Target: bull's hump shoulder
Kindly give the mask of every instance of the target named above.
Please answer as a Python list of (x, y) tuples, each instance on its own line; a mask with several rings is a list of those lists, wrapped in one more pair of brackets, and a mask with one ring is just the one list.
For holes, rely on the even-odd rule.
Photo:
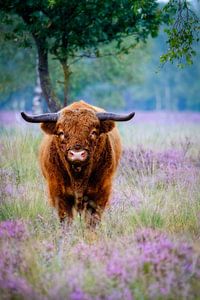
[(63, 109), (66, 110), (70, 110), (85, 109), (90, 109), (91, 111), (92, 107), (90, 104), (88, 104), (82, 100), (79, 101), (75, 102), (74, 102), (68, 106)]
[(75, 102), (71, 104), (62, 110), (69, 110), (84, 109), (92, 110), (93, 111), (98, 112), (105, 111), (101, 108), (93, 105), (91, 105), (87, 103), (83, 100), (82, 100)]

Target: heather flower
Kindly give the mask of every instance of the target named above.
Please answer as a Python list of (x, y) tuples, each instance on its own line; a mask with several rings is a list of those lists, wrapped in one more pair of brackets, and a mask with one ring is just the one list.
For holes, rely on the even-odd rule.
[[(198, 196), (199, 192), (198, 181), (200, 177), (199, 168), (200, 151), (196, 148), (199, 144), (197, 127), (200, 123), (200, 115), (172, 114), (138, 113), (134, 123), (128, 122), (125, 127), (134, 125), (130, 128), (131, 134), (137, 129), (138, 123), (152, 123), (159, 122), (163, 125), (186, 121), (197, 124), (187, 128), (189, 138), (183, 137), (187, 131), (181, 132), (179, 138), (176, 131), (172, 141), (171, 129), (179, 127), (171, 127), (165, 143), (163, 137), (159, 139), (153, 137), (146, 141), (136, 134), (136, 142), (156, 142), (152, 149), (135, 145), (131, 148), (124, 148), (121, 164), (114, 183), (110, 206), (105, 212), (101, 224), (96, 231), (96, 238), (90, 238), (86, 229), (81, 227), (77, 218), (72, 226), (65, 228), (60, 240), (61, 230), (57, 228), (58, 221), (45, 210), (39, 212), (43, 217), (36, 217), (31, 226), (32, 234), (27, 230), (26, 223), (20, 220), (9, 220), (0, 222), (0, 298), (4, 300), (10, 299), (103, 300), (125, 300), (144, 299), (155, 300), (166, 299), (194, 300), (199, 299), (200, 281), (200, 260), (198, 236), (200, 221)], [(43, 201), (44, 196), (43, 192), (35, 194), (35, 186), (42, 187), (41, 178), (32, 175), (38, 173), (35, 154), (37, 149), (36, 144), (30, 144), (34, 151), (30, 151), (28, 143), (33, 140), (33, 136), (28, 133), (27, 137), (23, 135), (24, 147), (19, 146), (17, 134), (12, 142), (8, 136), (9, 145), (3, 137), (1, 149), (4, 168), (0, 172), (0, 188), (2, 195), (0, 202), (3, 212), (8, 213), (13, 216), (25, 214), (21, 210), (29, 204), (31, 216), (37, 215), (41, 207), (39, 201)], [(9, 160), (8, 149), (14, 144), (18, 147), (14, 162)], [(32, 158), (33, 164), (27, 166), (27, 161)], [(153, 228), (140, 228), (145, 224)], [(124, 136), (126, 141), (126, 130)], [(194, 134), (190, 131), (194, 129)], [(177, 235), (181, 232), (181, 237)]]
[(155, 160), (154, 156), (154, 152), (150, 150), (145, 150), (141, 147), (136, 150), (135, 151), (131, 149), (124, 149), (121, 161), (121, 164), (122, 168), (124, 171), (125, 172), (128, 166), (131, 170), (132, 170), (138, 174), (143, 174), (144, 171), (146, 175), (147, 174), (152, 174), (154, 167)]
[(51, 241), (45, 240), (41, 243), (42, 249), (43, 250), (40, 254), (40, 255), (45, 263), (50, 263), (55, 256), (56, 254), (56, 249), (55, 244)]
[(16, 179), (14, 172), (9, 169), (0, 169), (0, 188), (2, 196), (1, 201), (3, 201), (7, 196), (7, 198), (13, 195), (15, 190), (14, 183)]
[[(19, 122), (19, 118), (16, 117), (20, 114), (18, 112), (10, 111), (1, 111), (0, 114), (0, 122), (1, 126), (3, 124), (5, 124), (7, 128), (8, 124), (11, 125), (17, 126), (16, 125), (16, 123)], [(22, 124), (24, 123), (22, 122), (21, 122)]]
[(157, 112), (153, 111), (141, 111), (137, 112), (137, 117), (130, 121), (136, 123), (141, 124), (156, 124), (158, 127), (158, 124), (161, 125), (167, 126), (175, 124), (193, 123), (197, 124), (200, 123), (200, 114), (197, 112), (172, 112), (161, 111)]
[(178, 150), (172, 149), (159, 152), (153, 151), (139, 147), (135, 150), (131, 149), (125, 149), (122, 156), (121, 162), (122, 176), (128, 179), (127, 181), (132, 177), (134, 184), (138, 184), (140, 186), (151, 186), (176, 185), (180, 183), (184, 186), (191, 185), (196, 183), (198, 177), (199, 171), (195, 164), (186, 157), (186, 152), (182, 150)]
[(106, 298), (106, 300), (120, 300), (124, 299), (129, 300), (134, 300), (134, 298), (132, 294), (132, 293), (128, 287), (127, 287), (123, 289), (117, 289), (113, 290), (111, 294), (109, 294)]
[(129, 149), (124, 150), (121, 162), (123, 168), (123, 165), (128, 166), (134, 171), (140, 174), (144, 172), (146, 173), (144, 174), (153, 174), (156, 169), (162, 169), (166, 167), (171, 167), (178, 168), (178, 167), (183, 165), (183, 164), (188, 166), (189, 162), (190, 161), (186, 160), (185, 155), (182, 151), (174, 150), (168, 150), (161, 152), (157, 152), (139, 147), (135, 150)]
[(76, 289), (70, 293), (69, 298), (71, 300), (91, 300), (92, 298), (91, 296), (87, 295), (84, 291), (79, 288)]
[[(192, 293), (188, 283), (192, 279), (200, 280), (198, 272), (200, 268), (200, 258), (194, 262), (194, 251), (191, 246), (185, 243), (178, 243), (174, 242), (164, 234), (160, 232), (155, 232), (149, 229), (137, 233), (136, 238), (140, 255), (138, 262), (139, 262), (141, 271), (145, 274), (151, 274), (151, 281), (148, 288), (150, 297), (153, 299), (159, 298), (159, 296), (174, 295), (179, 298), (184, 298)], [(194, 263), (196, 264), (195, 271), (192, 271), (194, 267)]]
[(5, 300), (9, 299), (13, 299), (16, 297), (20, 297), (20, 299), (41, 299), (38, 294), (35, 293), (32, 288), (27, 282), (25, 279), (21, 278), (18, 276), (16, 276), (9, 274), (9, 277), (3, 278), (5, 279), (0, 278), (0, 281), (1, 299), (5, 299)]
[(121, 280), (126, 280), (128, 274), (126, 269), (126, 265), (123, 257), (115, 248), (114, 250), (111, 258), (108, 262), (107, 267), (107, 272), (108, 276), (115, 278), (119, 278), (119, 276)]
[(76, 290), (81, 286), (82, 286), (84, 279), (84, 264), (81, 262), (79, 262), (79, 264), (72, 266), (68, 272), (69, 277), (68, 286), (69, 286), (71, 290)]
[(22, 251), (19, 246), (19, 244), (10, 244), (8, 240), (2, 242), (0, 249), (0, 282), (1, 298), (6, 300), (8, 299), (12, 299), (16, 297), (20, 297), (20, 299), (40, 299), (39, 295), (35, 293), (33, 289), (26, 279), (21, 277), (20, 272), (26, 271), (26, 265), (23, 258)]
[[(90, 245), (82, 243), (78, 245), (75, 249), (76, 254), (78, 255), (80, 271), (79, 273), (69, 270), (70, 282), (72, 279), (73, 285), (69, 283), (72, 290), (82, 287), (81, 292), (84, 287), (84, 279), (88, 271), (88, 267), (96, 269), (96, 272), (93, 274), (95, 281), (100, 282), (99, 274), (101, 269), (101, 277), (104, 271), (108, 280), (107, 290), (105, 285), (101, 292), (102, 299), (133, 299), (134, 291), (130, 287), (139, 280), (141, 283), (141, 288), (144, 289), (148, 299), (157, 299), (164, 297), (175, 297), (180, 299), (189, 297), (193, 295), (191, 280), (197, 281), (200, 280), (199, 272), (200, 268), (200, 260), (194, 259), (195, 256), (193, 248), (187, 243), (173, 241), (168, 235), (160, 231), (147, 228), (137, 231), (134, 236), (125, 237), (119, 244), (119, 241), (107, 243), (104, 250), (100, 244)], [(109, 290), (109, 282), (115, 284), (115, 290)], [(106, 284), (104, 277), (100, 278), (104, 280), (104, 284)]]
[(74, 247), (73, 252), (80, 261), (87, 263), (91, 261), (94, 262), (99, 259), (102, 261), (100, 262), (105, 262), (106, 259), (107, 261), (107, 255), (108, 257), (109, 253), (108, 245), (96, 244), (98, 245), (91, 245), (84, 242), (80, 242)]
[(117, 189), (118, 181), (117, 179), (114, 187), (111, 201), (111, 205), (110, 209), (115, 208), (119, 208), (121, 211), (123, 208), (127, 208), (134, 207), (134, 209), (138, 209), (141, 205), (142, 204), (142, 200), (139, 196), (136, 191), (135, 191), (134, 195), (133, 192), (130, 188), (125, 189), (125, 187), (122, 188), (124, 189), (118, 190)]
[(9, 238), (14, 239), (20, 241), (26, 239), (28, 235), (27, 229), (22, 221), (18, 220), (6, 220), (8, 221), (4, 221), (0, 222), (0, 239), (4, 239)]

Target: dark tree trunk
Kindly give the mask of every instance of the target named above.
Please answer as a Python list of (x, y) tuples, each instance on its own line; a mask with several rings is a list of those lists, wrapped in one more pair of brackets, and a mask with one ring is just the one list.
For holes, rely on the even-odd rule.
[[(38, 69), (40, 80), (41, 87), (43, 95), (47, 103), (48, 107), (51, 112), (57, 112), (60, 108), (61, 110), (61, 105), (54, 92), (52, 87), (49, 73), (48, 62), (48, 51), (46, 47), (45, 46), (46, 42), (44, 38), (39, 37), (35, 32), (32, 32), (32, 35), (35, 41), (37, 50), (38, 58)], [(32, 25), (32, 21), (30, 17), (26, 11), (25, 11), (21, 13), (20, 14), (24, 21), (28, 26)]]
[(39, 61), (38, 68), (40, 79), (41, 86), (44, 97), (47, 103), (48, 107), (51, 112), (55, 112), (61, 109), (61, 105), (54, 92), (52, 87), (49, 73), (48, 62), (48, 52), (45, 47), (44, 45), (44, 41), (42, 41), (34, 37), (35, 40), (38, 53), (38, 59)]

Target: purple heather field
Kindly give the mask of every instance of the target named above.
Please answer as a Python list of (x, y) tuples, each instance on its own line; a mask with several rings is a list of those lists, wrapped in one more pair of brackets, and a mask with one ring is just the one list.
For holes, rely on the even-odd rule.
[[(189, 122), (194, 123), (200, 123), (200, 113), (196, 112), (169, 112), (161, 111), (157, 112), (151, 111), (147, 112), (141, 111), (137, 111), (134, 120), (131, 122), (138, 123), (154, 123), (159, 122), (160, 124), (179, 123), (185, 123)], [(0, 124), (6, 124), (13, 125), (18, 124), (21, 126), (25, 125), (24, 121), (21, 119), (20, 112), (16, 111), (0, 111)]]
[(27, 125), (21, 119), (19, 113), (0, 112), (1, 137), (0, 142), (1, 155), (0, 186), (1, 195), (0, 204), (0, 299), (47, 299), (92, 300), (154, 300), (200, 299), (200, 135), (200, 113), (184, 112), (136, 112), (135, 120), (119, 126), (123, 143), (123, 153), (118, 171), (114, 181), (110, 205), (105, 212), (101, 225), (93, 232), (89, 231), (78, 216), (70, 227), (60, 227), (56, 214), (48, 204), (46, 189), (37, 160), (38, 147), (41, 140), (41, 134), (33, 129), (38, 125)]

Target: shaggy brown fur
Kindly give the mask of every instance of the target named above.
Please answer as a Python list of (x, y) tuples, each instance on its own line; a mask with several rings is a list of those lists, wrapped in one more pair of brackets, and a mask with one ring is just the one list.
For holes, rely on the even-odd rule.
[[(119, 133), (113, 121), (100, 121), (96, 116), (95, 112), (103, 111), (102, 109), (92, 106), (82, 101), (76, 102), (61, 110), (61, 115), (56, 123), (42, 123), (41, 128), (46, 134), (42, 142), (40, 150), (40, 161), (42, 172), (48, 184), (49, 198), (50, 204), (57, 209), (59, 217), (61, 221), (67, 217), (68, 222), (71, 222), (76, 212), (84, 213), (87, 224), (94, 227), (101, 219), (101, 216), (107, 204), (108, 204), (111, 191), (113, 176), (117, 167), (121, 153), (121, 146)], [(87, 159), (78, 163), (69, 161), (66, 154), (69, 149), (84, 149), (87, 153)]]

